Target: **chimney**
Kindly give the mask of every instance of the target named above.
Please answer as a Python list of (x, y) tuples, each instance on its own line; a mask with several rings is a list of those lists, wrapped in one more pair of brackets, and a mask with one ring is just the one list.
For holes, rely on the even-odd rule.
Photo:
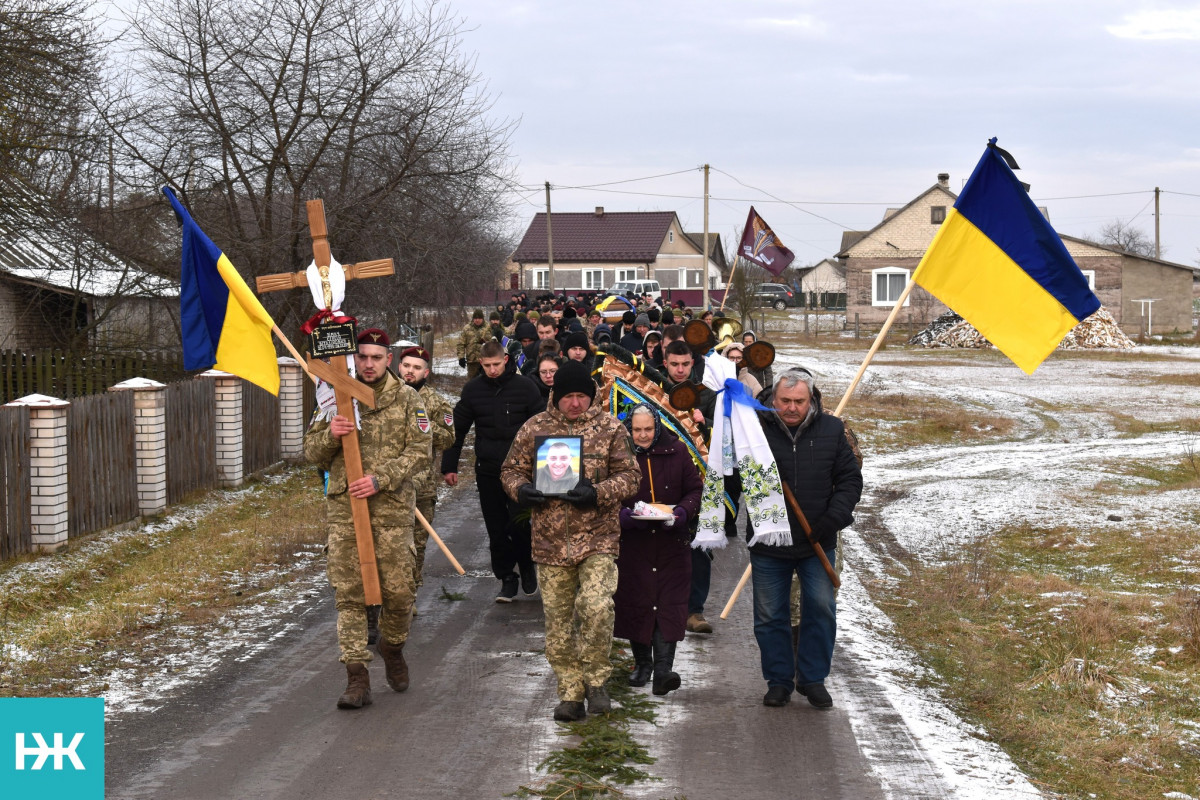
[(938, 185), (945, 189), (949, 189), (949, 180), (950, 176), (949, 173), (938, 173), (937, 177)]
[(604, 217), (604, 206), (596, 206), (593, 214), (597, 217)]

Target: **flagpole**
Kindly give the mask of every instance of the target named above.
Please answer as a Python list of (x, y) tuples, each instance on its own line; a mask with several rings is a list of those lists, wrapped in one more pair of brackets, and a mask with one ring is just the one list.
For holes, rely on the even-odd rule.
[(720, 308), (723, 312), (730, 289), (733, 284), (733, 279), (740, 257), (735, 255), (733, 266), (730, 273), (729, 280), (726, 286), (725, 292), (723, 296)]
[(318, 384), (318, 378), (311, 373), (308, 369), (304, 358), (294, 347), (290, 341), (278, 327), (276, 324), (272, 323), (272, 330), (278, 339), (283, 343), (285, 347), (299, 363), (301, 367), (310, 378), (314, 384)]
[[(836, 417), (840, 417), (849, 400), (874, 356), (881, 346), (905, 302), (916, 284), (910, 277), (902, 293), (896, 302), (854, 378), (843, 395), (836, 409), (832, 414)], [(726, 620), (737, 598), (751, 576), (751, 566), (747, 565), (743, 575), (721, 614), (719, 619)]]

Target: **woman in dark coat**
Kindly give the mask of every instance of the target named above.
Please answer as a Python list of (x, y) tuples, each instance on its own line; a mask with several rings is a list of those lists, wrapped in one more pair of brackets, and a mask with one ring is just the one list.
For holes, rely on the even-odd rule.
[(561, 358), (555, 354), (549, 353), (540, 356), (537, 360), (536, 369), (532, 371), (530, 376), (541, 393), (543, 404), (547, 404), (553, 387), (555, 374), (563, 362)]
[[(644, 686), (653, 674), (653, 694), (664, 695), (680, 686), (680, 676), (672, 670), (676, 644), (684, 638), (691, 578), (691, 556), (687, 521), (698, 514), (704, 482), (685, 445), (673, 433), (665, 430), (652, 407), (642, 403), (633, 409), (624, 422), (631, 432), (642, 477), (637, 495), (624, 502), (620, 513), (621, 533), (617, 588), (614, 598), (616, 610), (614, 636), (630, 640), (636, 665), (628, 680), (632, 686)], [(637, 500), (673, 507), (673, 520), (663, 522), (639, 520), (631, 510)]]

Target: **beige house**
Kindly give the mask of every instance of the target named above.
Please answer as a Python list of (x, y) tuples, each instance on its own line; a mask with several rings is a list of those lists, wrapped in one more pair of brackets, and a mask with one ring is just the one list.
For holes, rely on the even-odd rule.
[[(958, 196), (949, 189), (949, 174), (938, 174), (938, 182), (901, 209), (887, 209), (880, 224), (868, 231), (845, 232), (837, 259), (846, 268), (847, 318), (869, 324), (883, 323)], [(1074, 237), (1059, 236), (1101, 301), (1127, 334), (1136, 334), (1150, 323), (1153, 333), (1192, 330), (1192, 267), (1157, 259), (1143, 257)], [(947, 310), (942, 303), (917, 286), (910, 295), (897, 319), (925, 324)]]
[(704, 259), (701, 236), (685, 233), (675, 212), (607, 212), (600, 206), (590, 213), (553, 212), (550, 221), (554, 266), (553, 288), (550, 283), (545, 212), (535, 215), (521, 242), (508, 261), (505, 288), (531, 291), (558, 290), (605, 290), (620, 281), (657, 280), (662, 289), (701, 289), (706, 264), (710, 289), (723, 288), (722, 277), (725, 261), (718, 233), (710, 232), (710, 258)]
[(804, 298), (804, 305), (809, 308), (844, 308), (846, 301), (846, 266), (833, 259), (826, 258), (814, 266), (794, 270), (800, 279), (800, 290)]

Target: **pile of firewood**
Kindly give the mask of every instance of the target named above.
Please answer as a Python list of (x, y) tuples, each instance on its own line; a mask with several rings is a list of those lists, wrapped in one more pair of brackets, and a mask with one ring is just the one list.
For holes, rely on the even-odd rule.
[[(940, 316), (908, 341), (910, 345), (935, 348), (985, 348), (993, 345), (968, 322), (954, 312), (950, 311)], [(1059, 347), (1063, 349), (1132, 349), (1135, 345), (1121, 330), (1107, 310), (1102, 308), (1080, 323), (1065, 336)]]

